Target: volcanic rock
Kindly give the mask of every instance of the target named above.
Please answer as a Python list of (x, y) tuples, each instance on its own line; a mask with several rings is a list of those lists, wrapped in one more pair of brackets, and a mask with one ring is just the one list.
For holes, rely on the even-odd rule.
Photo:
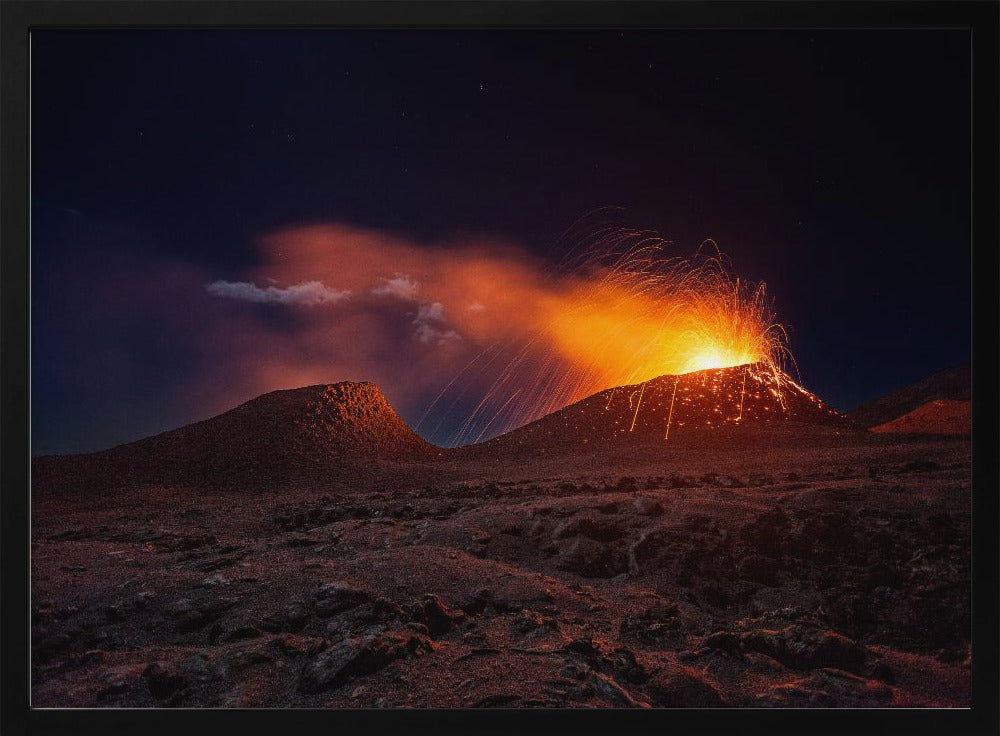
[(389, 632), (385, 634), (345, 639), (332, 646), (303, 667), (300, 677), (299, 688), (302, 693), (313, 693), (339, 686), (352, 676), (360, 676), (376, 672), (394, 660), (412, 654), (418, 655), (430, 651), (431, 647), (426, 639), (412, 633)]
[(566, 522), (555, 530), (554, 535), (557, 539), (563, 539), (582, 536), (595, 541), (607, 543), (615, 541), (625, 536), (625, 532), (616, 524), (592, 519), (587, 517), (581, 517)]
[(427, 594), (419, 605), (414, 608), (415, 618), (426, 626), (431, 636), (436, 637), (449, 632), (459, 623), (465, 619), (465, 614), (462, 610), (449, 607), (437, 595)]
[(659, 501), (645, 496), (638, 496), (634, 502), (635, 509), (637, 513), (643, 516), (659, 516), (663, 514), (663, 508)]
[(743, 650), (758, 652), (769, 656), (789, 667), (797, 669), (815, 669), (827, 667), (860, 674), (867, 664), (868, 656), (864, 648), (853, 641), (833, 631), (817, 631), (794, 625), (777, 632), (763, 631), (746, 633), (742, 639)]
[(622, 620), (619, 631), (620, 635), (623, 639), (635, 639), (645, 644), (658, 646), (664, 644), (678, 641), (682, 638), (684, 625), (677, 606), (672, 604), (659, 604), (647, 609), (638, 616), (625, 616)]
[(328, 617), (340, 612), (354, 608), (370, 600), (370, 595), (364, 591), (341, 582), (322, 584), (316, 595), (316, 600), (313, 608), (320, 617)]
[(300, 601), (291, 601), (279, 610), (268, 615), (261, 621), (261, 628), (270, 632), (289, 632), (296, 633), (303, 629), (310, 615), (304, 603)]
[(176, 693), (187, 685), (187, 678), (177, 670), (162, 663), (156, 662), (149, 665), (143, 672), (143, 676), (153, 697), (159, 700), (165, 700)]
[(612, 577), (628, 571), (627, 562), (623, 555), (614, 550), (608, 545), (594, 540), (585, 536), (577, 536), (561, 551), (559, 565), (561, 569), (575, 572), (585, 577), (606, 578)]
[(725, 707), (727, 703), (717, 686), (706, 676), (689, 667), (678, 666), (662, 669), (655, 673), (644, 688), (649, 694), (651, 703), (657, 707), (673, 708), (682, 707), (705, 708)]
[(177, 599), (166, 607), (166, 613), (175, 621), (178, 628), (181, 632), (189, 632), (198, 630), (220, 617), (223, 613), (237, 604), (240, 599), (231, 597), (221, 597), (217, 598), (207, 598), (194, 602), (188, 599)]

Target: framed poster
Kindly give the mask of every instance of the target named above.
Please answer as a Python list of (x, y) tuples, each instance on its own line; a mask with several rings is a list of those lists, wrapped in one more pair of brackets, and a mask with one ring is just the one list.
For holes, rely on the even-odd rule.
[(94, 3), (4, 4), (4, 556), (4, 712), (14, 730), (212, 728), (300, 719), (342, 727), (492, 729), (614, 728), (871, 729), (919, 722), (976, 734), (996, 728), (996, 342), (996, 68), (996, 4), (760, 3)]

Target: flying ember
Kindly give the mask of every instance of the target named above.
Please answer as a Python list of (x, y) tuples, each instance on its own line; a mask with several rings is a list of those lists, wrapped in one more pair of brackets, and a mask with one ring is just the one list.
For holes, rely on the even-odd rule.
[(759, 363), (772, 373), (780, 387), (783, 366), (790, 359), (785, 328), (777, 322), (763, 284), (753, 285), (732, 275), (727, 262), (713, 241), (707, 241), (694, 255), (685, 258), (668, 256), (669, 243), (653, 233), (617, 228), (604, 228), (594, 232), (574, 249), (553, 275), (557, 289), (541, 302), (536, 330), (515, 343), (491, 346), (468, 371), (495, 372), (491, 385), (456, 437), (456, 444), (480, 440), (521, 425), (607, 388), (638, 384), (665, 374), (679, 375), (704, 370)]

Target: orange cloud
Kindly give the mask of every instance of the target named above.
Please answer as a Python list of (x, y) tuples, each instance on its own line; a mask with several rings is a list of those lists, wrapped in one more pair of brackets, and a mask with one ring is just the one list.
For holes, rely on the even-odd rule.
[[(227, 275), (233, 280), (203, 284), (211, 295), (235, 297), (211, 300), (199, 332), (204, 368), (191, 389), (215, 412), (269, 390), (343, 380), (376, 381), (409, 422), (415, 423), (442, 389), (487, 346), (522, 335), (536, 323), (549, 290), (539, 262), (513, 244), (483, 239), (463, 242), (425, 243), (381, 232), (339, 224), (290, 227), (268, 234), (259, 240), (259, 265), (245, 273)], [(487, 376), (480, 376), (482, 384), (468, 390), (468, 401), (486, 388)]]
[[(207, 386), (225, 386), (222, 397), (243, 400), (268, 390), (343, 380), (374, 380), (412, 425), (433, 405), (436, 414), (422, 428), (434, 441), (447, 441), (459, 433), (466, 439), (478, 439), (484, 426), (499, 432), (607, 387), (644, 381), (659, 375), (770, 359), (779, 344), (763, 297), (719, 269), (679, 259), (670, 260), (645, 247), (609, 266), (590, 261), (569, 272), (557, 272), (514, 244), (482, 238), (430, 243), (342, 224), (301, 225), (276, 231), (260, 239), (260, 264), (234, 281), (209, 284), (209, 292), (256, 303), (219, 299), (202, 344), (208, 358)], [(448, 436), (433, 436), (437, 427)]]

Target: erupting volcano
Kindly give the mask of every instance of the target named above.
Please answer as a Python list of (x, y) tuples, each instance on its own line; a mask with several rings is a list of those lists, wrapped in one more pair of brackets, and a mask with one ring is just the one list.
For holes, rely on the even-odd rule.
[[(621, 387), (631, 397), (630, 388), (663, 376), (750, 365), (751, 389), (767, 375), (767, 390), (785, 411), (783, 393), (802, 390), (784, 372), (785, 365), (793, 363), (784, 326), (778, 323), (764, 283), (755, 285), (736, 276), (713, 240), (705, 241), (695, 254), (686, 258), (667, 255), (672, 244), (652, 232), (602, 226), (577, 238), (577, 242), (556, 270), (559, 291), (541, 302), (538, 324), (528, 337), (488, 348), (437, 399), (446, 405), (469, 390), (470, 380), (494, 373), (492, 384), (456, 433), (454, 445), (476, 442), (523, 425), (601, 391)], [(742, 421), (743, 413), (719, 408), (714, 422)], [(690, 390), (686, 385), (681, 392), (682, 405)], [(731, 385), (723, 393), (732, 394)]]

